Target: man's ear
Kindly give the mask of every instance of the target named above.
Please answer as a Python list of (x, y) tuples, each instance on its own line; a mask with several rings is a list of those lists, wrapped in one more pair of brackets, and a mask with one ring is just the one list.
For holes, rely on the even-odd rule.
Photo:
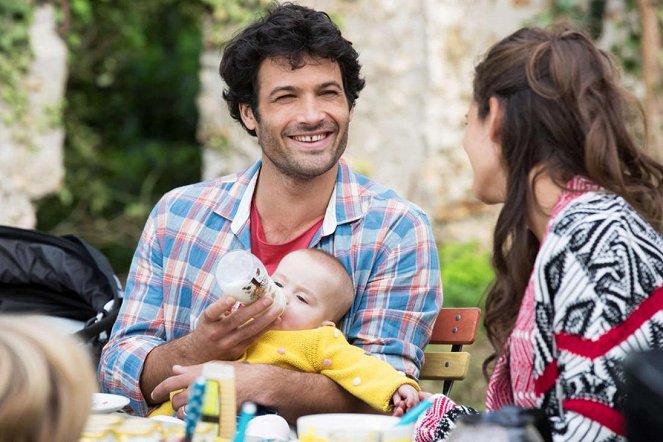
[(501, 143), (501, 136), (504, 113), (504, 107), (502, 103), (494, 96), (489, 98), (489, 112), (488, 117), (489, 131), (489, 135), (492, 142), (497, 143)]
[(255, 130), (257, 126), (257, 121), (254, 115), (253, 111), (251, 107), (248, 103), (239, 103), (240, 116), (242, 121), (246, 127), (250, 130)]

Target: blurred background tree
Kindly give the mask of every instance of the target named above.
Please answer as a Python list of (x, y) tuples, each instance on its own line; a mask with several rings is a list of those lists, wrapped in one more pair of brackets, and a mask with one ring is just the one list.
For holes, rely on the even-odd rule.
[(642, 90), (640, 95), (644, 110), (648, 129), (647, 148), (652, 155), (663, 162), (663, 105), (661, 98), (663, 91), (663, 54), (661, 40), (661, 28), (663, 24), (663, 4), (658, 0), (621, 0), (617, 1), (599, 0), (552, 0), (548, 11), (537, 19), (541, 25), (559, 21), (568, 22), (579, 28), (584, 29), (596, 40), (603, 41), (603, 46), (615, 55), (625, 75), (635, 78)]
[(160, 195), (174, 187), (197, 181), (200, 177), (201, 155), (196, 138), (197, 110), (195, 101), (198, 90), (198, 57), (201, 47), (200, 15), (205, 12), (202, 3), (179, 0), (119, 1), (74, 0), (62, 3), (62, 27), (70, 53), (64, 124), (66, 129), (65, 152), (66, 180), (58, 194), (38, 202), (38, 228), (56, 233), (76, 232), (103, 251), (120, 274), (126, 272), (145, 218)]

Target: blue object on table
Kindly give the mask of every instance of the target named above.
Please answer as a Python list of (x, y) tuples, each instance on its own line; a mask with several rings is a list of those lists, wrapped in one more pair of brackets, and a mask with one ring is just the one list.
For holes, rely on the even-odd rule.
[(419, 416), (432, 406), (434, 396), (432, 396), (422, 401), (402, 416), (396, 426), (403, 426), (411, 424), (415, 422)]
[(249, 422), (255, 415), (257, 411), (257, 407), (255, 403), (251, 402), (245, 402), (242, 406), (241, 412), (238, 421), (237, 430), (233, 439), (233, 442), (243, 442), (244, 440), (246, 429)]
[(206, 383), (206, 379), (200, 375), (194, 382), (191, 388), (186, 408), (185, 423), (185, 442), (189, 442), (192, 440), (195, 429), (202, 416), (202, 406)]

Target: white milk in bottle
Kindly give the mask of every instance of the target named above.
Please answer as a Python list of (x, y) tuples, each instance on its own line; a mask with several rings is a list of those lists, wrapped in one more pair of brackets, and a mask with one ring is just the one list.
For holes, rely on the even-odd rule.
[(240, 302), (246, 305), (250, 304), (260, 299), (264, 296), (270, 296), (273, 300), (273, 307), (283, 311), (286, 305), (286, 301), (281, 289), (274, 282), (259, 259), (247, 250), (238, 249), (229, 252), (222, 256), (216, 268), (215, 275), (218, 284), (223, 291), (224, 295), (232, 296)]

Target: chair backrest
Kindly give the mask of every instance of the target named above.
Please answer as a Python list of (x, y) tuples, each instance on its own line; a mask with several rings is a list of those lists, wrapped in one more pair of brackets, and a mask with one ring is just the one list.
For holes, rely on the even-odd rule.
[(442, 308), (435, 322), (430, 342), (434, 345), (451, 345), (451, 351), (440, 351), (430, 347), (426, 348), (424, 363), (420, 375), (420, 380), (444, 380), (443, 393), (448, 395), (455, 380), (461, 380), (465, 378), (469, 369), (470, 353), (461, 351), (462, 347), (473, 343), (477, 334), (481, 312), (480, 308)]

